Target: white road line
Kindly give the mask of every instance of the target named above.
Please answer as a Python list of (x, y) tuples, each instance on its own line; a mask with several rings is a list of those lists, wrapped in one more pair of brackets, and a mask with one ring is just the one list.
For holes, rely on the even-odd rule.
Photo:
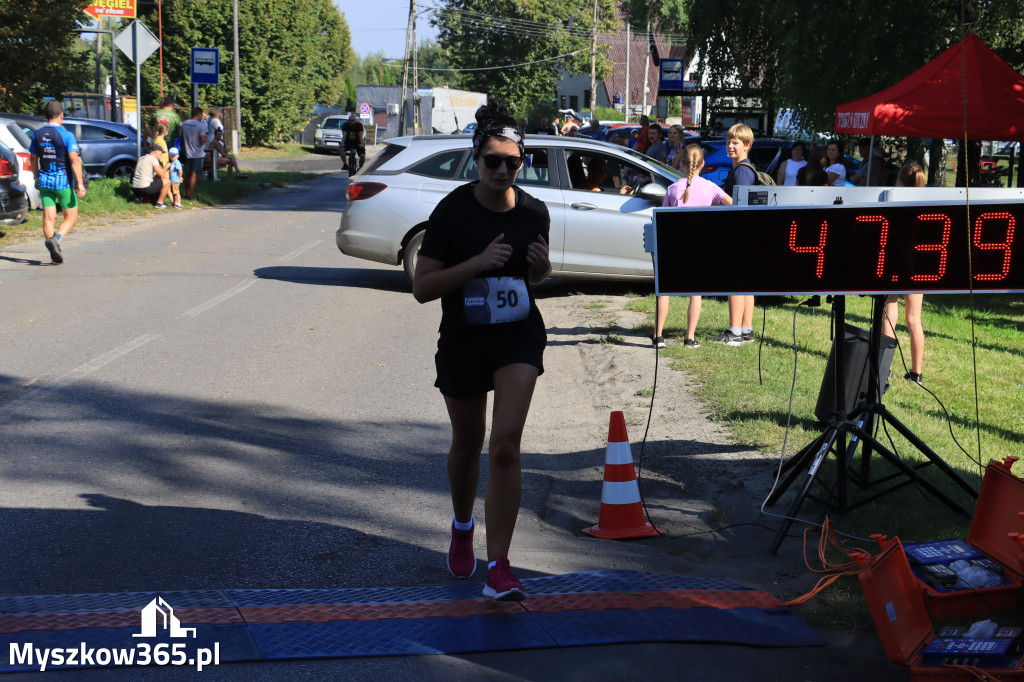
[(280, 258), (279, 261), (285, 261), (292, 260), (308, 250), (318, 245), (325, 240), (320, 239), (309, 243)]
[(259, 280), (252, 278), (241, 282), (237, 285), (204, 303), (183, 313), (182, 316), (186, 316), (195, 317), (208, 310), (225, 301), (231, 297), (242, 292), (257, 282)]
[(82, 365), (61, 377), (39, 387), (33, 390), (27, 394), (0, 407), (0, 423), (13, 416), (28, 406), (46, 399), (49, 396), (97, 371), (134, 350), (158, 338), (159, 334), (146, 334), (135, 339)]

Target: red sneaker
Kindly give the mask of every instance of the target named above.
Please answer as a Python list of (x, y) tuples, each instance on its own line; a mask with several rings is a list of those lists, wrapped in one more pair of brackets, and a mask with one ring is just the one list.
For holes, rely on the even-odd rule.
[(483, 595), (501, 601), (520, 601), (526, 598), (525, 592), (521, 583), (512, 572), (507, 558), (498, 558), (494, 567), (488, 569)]
[(475, 527), (467, 531), (463, 531), (456, 529), (453, 522), (451, 540), (447, 560), (448, 569), (454, 577), (462, 579), (473, 576), (476, 569), (476, 560), (473, 547), (473, 535)]

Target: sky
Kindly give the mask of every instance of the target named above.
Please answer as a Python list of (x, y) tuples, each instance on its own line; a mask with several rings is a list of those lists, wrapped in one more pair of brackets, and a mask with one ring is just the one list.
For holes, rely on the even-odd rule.
[[(351, 33), (353, 50), (362, 58), (371, 53), (383, 51), (388, 58), (400, 58), (404, 56), (409, 10), (409, 0), (374, 0), (370, 2), (363, 0), (333, 0), (344, 14)], [(417, 36), (419, 43), (427, 39), (436, 41), (436, 31), (428, 22), (429, 15), (423, 14), (426, 8), (434, 6), (434, 2), (417, 0)]]

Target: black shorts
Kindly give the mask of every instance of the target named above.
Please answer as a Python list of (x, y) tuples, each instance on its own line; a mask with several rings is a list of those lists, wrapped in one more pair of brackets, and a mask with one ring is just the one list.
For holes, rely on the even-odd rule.
[(132, 187), (132, 191), (137, 197), (150, 196), (158, 196), (163, 186), (163, 182), (162, 178), (156, 177), (148, 187), (140, 188)]
[(543, 354), (546, 343), (546, 333), (543, 327), (536, 329), (525, 328), (514, 333), (475, 335), (454, 335), (442, 336), (438, 343), (438, 350), (435, 356), (437, 378), (434, 384), (444, 396), (463, 399), (477, 396), (494, 390), (493, 374), (499, 369), (512, 364), (527, 364), (536, 367), (539, 375), (543, 373)]

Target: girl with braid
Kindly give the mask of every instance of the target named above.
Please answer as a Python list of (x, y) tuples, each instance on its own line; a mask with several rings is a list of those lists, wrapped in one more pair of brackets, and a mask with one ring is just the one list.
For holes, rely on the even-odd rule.
[[(702, 148), (698, 143), (685, 146), (679, 168), (687, 174), (668, 188), (663, 206), (667, 207), (680, 206), (732, 205), (732, 198), (715, 184), (700, 176), (700, 172), (704, 166), (704, 157)], [(687, 312), (687, 329), (683, 347), (698, 348), (700, 344), (694, 335), (701, 311), (701, 296), (691, 296)], [(653, 339), (656, 348), (664, 348), (663, 330), (669, 309), (669, 296), (658, 296), (656, 306), (656, 323)]]

